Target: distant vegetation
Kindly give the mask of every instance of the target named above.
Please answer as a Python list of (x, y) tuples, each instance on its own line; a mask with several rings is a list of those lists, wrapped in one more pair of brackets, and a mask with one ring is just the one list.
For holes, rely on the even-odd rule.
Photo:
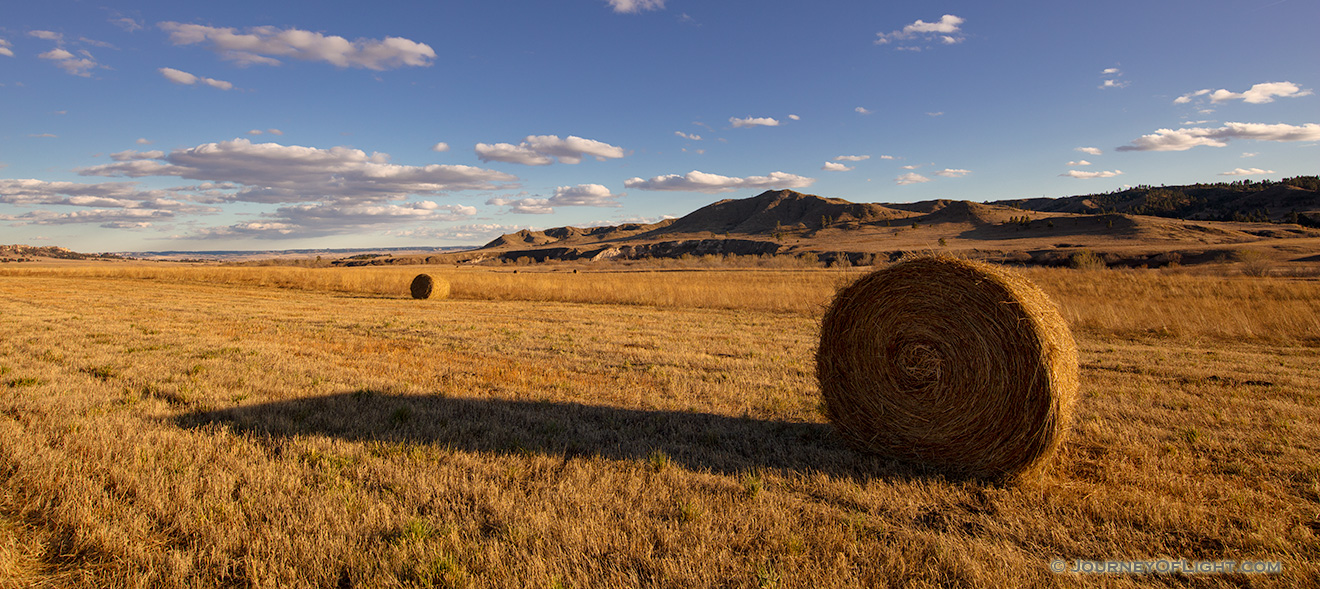
[(1143, 185), (1116, 191), (1054, 199), (1036, 199), (999, 202), (1032, 210), (1089, 213), (1119, 213), (1199, 220), (1243, 222), (1288, 222), (1310, 227), (1320, 227), (1320, 176), (1298, 176), (1277, 181), (1270, 180), (1203, 183), (1181, 186), (1159, 186)]

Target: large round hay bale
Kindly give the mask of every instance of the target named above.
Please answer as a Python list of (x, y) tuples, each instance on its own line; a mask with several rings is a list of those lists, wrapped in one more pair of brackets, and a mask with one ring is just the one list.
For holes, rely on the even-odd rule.
[(427, 274), (420, 274), (413, 279), (410, 288), (411, 295), (415, 299), (425, 299), (433, 297), (438, 298), (446, 298), (449, 293), (449, 284), (443, 280), (437, 280)]
[(1077, 385), (1077, 355), (1074, 340), (1053, 302), (1035, 284), (1007, 270), (983, 263), (945, 257), (923, 257), (904, 261), (868, 275), (838, 292), (822, 321), (817, 359), (817, 374), (827, 416), (847, 442), (860, 449), (927, 466), (955, 476), (1008, 479), (1037, 476), (1067, 432)]

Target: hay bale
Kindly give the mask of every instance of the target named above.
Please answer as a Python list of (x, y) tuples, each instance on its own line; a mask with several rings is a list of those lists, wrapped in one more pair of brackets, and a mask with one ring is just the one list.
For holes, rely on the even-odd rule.
[(1050, 298), (1031, 282), (998, 266), (947, 257), (920, 257), (871, 273), (838, 293), (823, 318), (817, 359), (817, 374), (827, 416), (842, 436), (853, 446), (955, 475), (997, 479), (1037, 477), (1067, 432), (1077, 385), (1077, 352), (1070, 331)]
[(425, 299), (433, 297), (438, 298), (446, 298), (449, 293), (449, 285), (446, 281), (433, 279), (429, 274), (420, 274), (415, 277), (410, 286), (410, 290), (411, 294), (414, 299)]

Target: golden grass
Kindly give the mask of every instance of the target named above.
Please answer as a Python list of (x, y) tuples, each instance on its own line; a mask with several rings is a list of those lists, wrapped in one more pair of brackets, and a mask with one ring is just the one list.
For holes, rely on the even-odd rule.
[[(1125, 336), (1152, 335), (1284, 343), (1311, 341), (1320, 336), (1320, 279), (1273, 279), (1235, 275), (1196, 274), (1159, 270), (1114, 270), (1082, 271), (1054, 268), (1027, 268), (1019, 273), (1041, 286), (1060, 306), (1061, 313), (1073, 329)], [(480, 268), (430, 268), (426, 272), (451, 285), (450, 298), (470, 300), (573, 302), (783, 312), (819, 316), (837, 289), (861, 277), (868, 269), (814, 270), (584, 271), (496, 271)], [(102, 264), (53, 266), (0, 266), (0, 276), (56, 276), (113, 279), (119, 278), (172, 283), (270, 287), (392, 297), (406, 297), (417, 266), (332, 268), (189, 266), (166, 264)]]
[[(848, 450), (820, 416), (812, 363), (819, 311), (843, 273), (652, 273), (433, 272), (452, 282), (457, 300), (415, 302), (406, 290), (417, 269), (345, 269), (316, 274), (240, 274), (217, 268), (135, 270), (126, 267), (0, 270), (0, 587), (206, 586), (739, 587), (971, 586), (1308, 585), (1320, 574), (1320, 390), (1316, 283), (1125, 272), (1029, 271), (1056, 299), (1077, 333), (1082, 369), (1074, 430), (1041, 480), (1015, 487), (949, 480)], [(1187, 558), (1279, 561), (1282, 574), (1176, 577), (1054, 575), (1046, 566), (1055, 556), (1067, 559)], [(668, 280), (721, 293), (644, 292)], [(775, 304), (769, 285), (796, 284), (799, 300)], [(570, 287), (573, 279), (600, 282), (630, 293), (622, 302), (610, 287)], [(564, 302), (594, 295), (614, 303)]]

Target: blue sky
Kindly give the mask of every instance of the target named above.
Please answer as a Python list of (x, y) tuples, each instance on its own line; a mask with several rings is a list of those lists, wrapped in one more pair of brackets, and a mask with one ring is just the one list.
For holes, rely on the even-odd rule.
[(1320, 35), (1320, 5), (1312, 0), (1049, 2), (692, 2), (681, 0), (575, 0), (564, 2), (116, 2), (44, 0), (0, 7), (0, 243), (58, 245), (82, 251), (269, 249), (477, 244), (519, 228), (611, 224), (683, 215), (712, 202), (781, 187), (859, 202), (906, 202), (942, 198), (978, 201), (1105, 192), (1133, 185), (1271, 179), (1320, 173)]

